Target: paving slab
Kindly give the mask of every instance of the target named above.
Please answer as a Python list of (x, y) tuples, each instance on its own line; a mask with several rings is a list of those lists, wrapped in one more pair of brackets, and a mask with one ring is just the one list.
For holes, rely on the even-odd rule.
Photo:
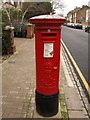
[(34, 97), (33, 92), (34, 94), (35, 88), (35, 63), (34, 45), (34, 41), (25, 39), (21, 39), (21, 45), (19, 42), (17, 49), (17, 53), (16, 53), (3, 63), (2, 68), (2, 92), (3, 98), (2, 103), (3, 101), (2, 108), (2, 112), (3, 118), (9, 118), (23, 117), (21, 118), (25, 117), (25, 114), (27, 114), (31, 103), (32, 97)]
[[(30, 40), (31, 39), (27, 39), (15, 38), (15, 43), (17, 46), (17, 52), (8, 59), (2, 64), (2, 75), (3, 73), (2, 80), (2, 93), (3, 97), (2, 102), (2, 114), (3, 118), (45, 118), (41, 116), (36, 112), (35, 103), (35, 89), (36, 83), (35, 66), (35, 45), (34, 47), (35, 42), (34, 39)], [(60, 104), (59, 106), (59, 111), (57, 115), (53, 116), (53, 118), (58, 118), (59, 120), (61, 116), (60, 113)], [(52, 118), (51, 116), (50, 118)]]
[[(7, 60), (2, 64), (2, 114), (3, 118), (36, 118), (49, 119), (39, 115), (36, 111), (35, 104), (35, 94), (36, 82), (35, 63), (35, 43), (34, 38), (32, 39), (19, 38), (15, 38), (15, 43), (17, 47), (17, 52), (13, 55)], [(69, 116), (69, 118), (76, 118), (76, 116), (84, 118), (85, 117), (81, 102), (79, 97), (74, 86), (72, 87), (68, 86), (68, 82), (67, 82), (63, 67), (62, 62), (61, 63), (60, 75), (60, 79), (59, 86), (61, 91), (63, 87), (63, 94), (65, 94), (65, 99)], [(52, 117), (48, 117), (51, 118), (56, 118), (56, 120), (58, 120), (62, 117), (61, 112), (61, 102), (59, 98), (59, 110), (58, 114)], [(61, 54), (63, 54), (62, 51)]]
[[(66, 102), (67, 106), (67, 107), (69, 118), (74, 119), (72, 118), (78, 119), (76, 118), (81, 119), (85, 119), (85, 120), (89, 119), (86, 114), (85, 109), (84, 107), (83, 109), (83, 103), (80, 96), (76, 86), (75, 87), (74, 83), (71, 87), (68, 83), (68, 82), (66, 74), (63, 72), (62, 73), (63, 69), (61, 72), (62, 72), (61, 75), (64, 76), (61, 82), (62, 87), (63, 86), (65, 97)], [(65, 63), (63, 64), (64, 61), (62, 60), (64, 59), (63, 54), (65, 53), (62, 53), (62, 57), (61, 62), (62, 67), (60, 68), (64, 69), (67, 67), (63, 65), (65, 65)], [(73, 83), (73, 79), (72, 82)]]

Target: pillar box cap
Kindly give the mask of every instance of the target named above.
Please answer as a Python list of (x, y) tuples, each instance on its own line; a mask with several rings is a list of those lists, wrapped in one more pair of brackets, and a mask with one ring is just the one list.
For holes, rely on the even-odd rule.
[(37, 16), (30, 18), (30, 22), (34, 24), (42, 24), (40, 23), (51, 24), (53, 23), (58, 24), (62, 24), (66, 22), (66, 19), (62, 17), (55, 15), (39, 15), (41, 16)]

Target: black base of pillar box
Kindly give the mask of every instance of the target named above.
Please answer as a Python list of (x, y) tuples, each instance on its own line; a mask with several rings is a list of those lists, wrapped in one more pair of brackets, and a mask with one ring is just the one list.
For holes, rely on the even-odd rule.
[(36, 111), (41, 115), (45, 117), (50, 117), (56, 115), (58, 112), (59, 96), (59, 92), (52, 95), (45, 95), (39, 94), (36, 90), (36, 98), (35, 96), (36, 104)]

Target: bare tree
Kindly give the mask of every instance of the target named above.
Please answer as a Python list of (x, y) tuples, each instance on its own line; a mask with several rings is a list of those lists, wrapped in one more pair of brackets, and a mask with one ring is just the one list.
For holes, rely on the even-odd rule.
[(63, 9), (64, 8), (64, 4), (63, 4), (62, 0), (51, 0), (52, 6), (53, 4), (53, 9)]

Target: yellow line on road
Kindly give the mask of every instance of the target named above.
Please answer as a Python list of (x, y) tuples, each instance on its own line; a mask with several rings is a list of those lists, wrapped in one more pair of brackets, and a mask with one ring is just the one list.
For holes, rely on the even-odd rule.
[(73, 64), (79, 75), (86, 89), (90, 96), (90, 88), (86, 80), (78, 66), (75, 61), (68, 49), (63, 41), (61, 39), (61, 42), (65, 49), (69, 57)]

